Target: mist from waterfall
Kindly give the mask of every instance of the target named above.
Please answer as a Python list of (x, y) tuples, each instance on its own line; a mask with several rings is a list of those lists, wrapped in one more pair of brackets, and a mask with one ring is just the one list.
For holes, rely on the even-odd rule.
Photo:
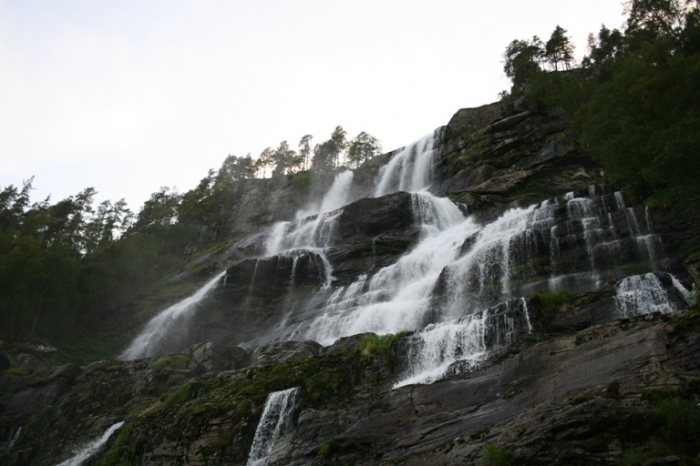
[(427, 188), (432, 180), (432, 168), (434, 155), (437, 148), (435, 134), (431, 133), (412, 144), (397, 151), (388, 163), (380, 169), (379, 176), (373, 196), (380, 197), (398, 191), (416, 192)]
[(186, 334), (188, 321), (193, 317), (202, 301), (226, 274), (225, 270), (213, 278), (192, 295), (165, 309), (152, 318), (118, 358), (122, 360), (129, 360), (152, 357), (163, 353), (165, 344), (179, 334)]
[(79, 466), (89, 459), (100, 450), (100, 449), (109, 439), (115, 432), (123, 426), (124, 420), (109, 427), (100, 438), (89, 443), (84, 447), (74, 456), (58, 464), (57, 466)]

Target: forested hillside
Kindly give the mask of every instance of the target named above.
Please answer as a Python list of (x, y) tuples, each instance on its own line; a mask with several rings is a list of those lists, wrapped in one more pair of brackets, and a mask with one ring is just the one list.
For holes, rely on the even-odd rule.
[(514, 39), (500, 57), (512, 85), (497, 102), (458, 110), (447, 123), (410, 144), (383, 154), (378, 140), (364, 131), (350, 141), (340, 125), (320, 144), (305, 134), (294, 151), (286, 140), (255, 157), (230, 155), (188, 192), (162, 186), (134, 214), (123, 201), (96, 203), (93, 187), (58, 202), (31, 200), (32, 182), (1, 188), (0, 202), (0, 462), (19, 465), (295, 465), (358, 464), (609, 465), (698, 464), (700, 440), (700, 311), (696, 300), (700, 274), (700, 6), (697, 0), (632, 0), (623, 30), (602, 28), (590, 36), (586, 57), (577, 64), (565, 27), (557, 26), (548, 38)]
[[(5, 186), (0, 193), (0, 312), (0, 339), (10, 342), (27, 342), (59, 348), (59, 360), (90, 360), (113, 355), (125, 341), (123, 322), (131, 320), (142, 309), (148, 310), (193, 291), (187, 280), (172, 286), (167, 277), (187, 266), (192, 283), (198, 283), (197, 268), (186, 264), (206, 251), (214, 251), (271, 220), (266, 217), (266, 195), (284, 185), (291, 185), (289, 208), (295, 210), (309, 201), (332, 180), (333, 174), (345, 166), (356, 167), (380, 154), (381, 146), (376, 138), (363, 131), (349, 141), (343, 128), (338, 125), (329, 139), (312, 147), (313, 136), (303, 135), (295, 152), (285, 140), (275, 149), (266, 147), (257, 158), (229, 155), (218, 170), (210, 170), (195, 188), (182, 193), (166, 186), (153, 193), (136, 214), (121, 200), (114, 202), (107, 200), (95, 205), (96, 190), (91, 187), (69, 198), (54, 202), (50, 200), (32, 201), (32, 179), (21, 186)], [(259, 197), (255, 206), (243, 206), (243, 201)], [(251, 208), (256, 210), (254, 214), (240, 212)]]

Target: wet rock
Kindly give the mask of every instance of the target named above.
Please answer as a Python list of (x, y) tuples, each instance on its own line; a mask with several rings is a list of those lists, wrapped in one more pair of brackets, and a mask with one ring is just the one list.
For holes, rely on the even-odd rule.
[(216, 344), (210, 341), (195, 344), (183, 352), (187, 356), (189, 361), (188, 368), (198, 372), (217, 372), (234, 369), (239, 369), (248, 366), (250, 362), (250, 354), (243, 348), (236, 346), (231, 346), (223, 344)]
[(286, 341), (284, 342), (275, 342), (259, 346), (253, 351), (251, 359), (251, 365), (256, 366), (286, 362), (319, 354), (320, 350), (322, 346), (316, 342), (312, 341)]

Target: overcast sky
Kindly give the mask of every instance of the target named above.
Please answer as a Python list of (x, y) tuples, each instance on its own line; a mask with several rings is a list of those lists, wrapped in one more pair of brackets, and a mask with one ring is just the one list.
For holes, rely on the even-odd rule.
[(0, 0), (0, 186), (5, 187), (35, 176), (33, 200), (37, 201), (50, 194), (55, 202), (92, 185), (99, 192), (98, 200), (125, 198), (134, 212), (160, 186), (177, 187), (180, 192), (191, 190), (210, 168), (218, 168), (228, 154), (257, 156), (264, 148), (287, 140), (294, 150), (303, 134), (313, 134), (315, 144), (329, 138), (334, 127), (341, 124), (351, 138), (362, 130), (378, 137), (386, 151), (408, 144), (446, 123), (458, 109), (492, 103), (510, 84), (503, 73), (501, 56), (509, 41), (539, 35), (545, 42), (557, 24), (564, 27), (575, 44), (578, 60), (586, 51), (586, 36), (602, 26), (621, 27), (623, 6), (620, 0), (57, 0)]

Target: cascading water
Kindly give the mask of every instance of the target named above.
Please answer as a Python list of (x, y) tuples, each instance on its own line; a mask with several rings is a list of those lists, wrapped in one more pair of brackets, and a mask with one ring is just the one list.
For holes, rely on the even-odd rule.
[[(437, 379), (458, 362), (464, 367), (477, 364), (487, 355), (512, 342), (517, 335), (533, 330), (524, 297), (537, 290), (554, 290), (564, 286), (577, 291), (597, 288), (603, 280), (625, 276), (620, 270), (631, 263), (655, 267), (654, 248), (637, 248), (640, 236), (650, 237), (652, 246), (659, 241), (646, 227), (628, 228), (628, 234), (618, 232), (619, 221), (631, 223), (633, 211), (610, 200), (620, 196), (614, 193), (598, 193), (594, 187), (587, 195), (567, 194), (564, 198), (551, 200), (523, 209), (511, 209), (491, 223), (480, 226), (448, 200), (435, 197), (426, 192), (414, 193), (413, 212), (424, 234), (420, 242), (395, 263), (381, 269), (371, 276), (361, 275), (354, 283), (335, 289), (315, 315), (298, 323), (287, 336), (292, 339), (312, 339), (327, 345), (341, 337), (366, 332), (382, 334), (410, 330), (419, 332), (412, 339), (415, 349), (411, 356), (413, 367), (399, 384), (426, 383)], [(480, 335), (495, 333), (482, 342)], [(516, 320), (520, 323), (514, 327), (505, 324)]]
[(337, 175), (332, 186), (322, 200), (318, 208), (307, 209), (297, 212), (297, 220), (293, 222), (277, 222), (271, 229), (266, 242), (266, 256), (284, 255), (291, 256), (295, 259), (301, 254), (308, 252), (318, 255), (324, 266), (326, 278), (325, 287), (329, 287), (332, 280), (332, 267), (326, 255), (326, 249), (331, 245), (338, 217), (342, 211), (337, 210), (346, 204), (349, 198), (350, 189), (354, 175), (352, 171), (348, 170)]
[(512, 344), (520, 334), (532, 332), (526, 301), (521, 299), (507, 302), (481, 312), (474, 313), (452, 321), (428, 325), (425, 329), (409, 337), (409, 347), (408, 360), (410, 366), (400, 381), (395, 384), (394, 388), (417, 383), (430, 383), (442, 378), (449, 372), (460, 373), (477, 367), (491, 354)]
[(350, 201), (349, 196), (352, 183), (354, 176), (354, 172), (350, 170), (346, 170), (336, 175), (335, 179), (333, 184), (322, 200), (320, 208), (318, 213), (327, 213), (338, 209), (344, 206)]
[(378, 197), (398, 191), (416, 192), (427, 188), (431, 182), (433, 158), (436, 148), (436, 136), (432, 133), (414, 143), (397, 151), (397, 152), (385, 166), (380, 169), (378, 181), (373, 196)]
[(317, 317), (301, 324), (292, 333), (292, 338), (312, 339), (324, 344), (329, 344), (340, 337), (364, 332), (389, 333), (409, 329), (422, 328), (427, 322), (432, 289), (443, 268), (457, 257), (465, 235), (478, 231), (478, 226), (470, 220), (466, 220), (459, 209), (447, 199), (435, 197), (426, 192), (414, 194), (413, 203), (414, 213), (426, 236), (416, 247), (393, 264), (382, 269), (369, 279), (363, 275), (354, 283), (335, 291)]
[(162, 345), (168, 340), (172, 340), (176, 334), (187, 331), (187, 321), (196, 313), (198, 305), (226, 274), (225, 270), (209, 281), (194, 294), (160, 312), (148, 322), (142, 331), (122, 353), (118, 358), (124, 360), (130, 360), (155, 356), (163, 352)]
[(247, 466), (266, 466), (269, 461), (269, 457), (273, 447), (278, 438), (289, 430), (292, 422), (291, 417), (299, 388), (295, 387), (282, 391), (274, 392), (268, 395), (263, 413), (256, 429), (248, 459)]
[(99, 451), (101, 447), (105, 444), (114, 433), (123, 426), (124, 422), (123, 421), (115, 424), (108, 428), (100, 438), (90, 443), (74, 456), (58, 464), (57, 466), (79, 466)]
[[(648, 273), (647, 274), (630, 276), (623, 279), (616, 285), (615, 306), (619, 318), (627, 318), (655, 312), (666, 313), (675, 311), (679, 308), (669, 296), (667, 290), (663, 285), (656, 273)], [(673, 288), (680, 296), (684, 305), (692, 305), (692, 298), (690, 292), (683, 287), (678, 280), (671, 276)]]
[[(325, 282), (311, 292), (303, 291), (283, 303), (279, 318), (268, 326), (265, 335), (257, 335), (245, 345), (272, 339), (311, 339), (325, 345), (341, 337), (367, 332), (382, 334), (409, 330), (417, 332), (411, 337), (411, 367), (398, 384), (429, 383), (446, 375), (474, 367), (494, 352), (510, 345), (517, 336), (533, 330), (525, 298), (534, 292), (567, 288), (573, 291), (594, 290), (610, 279), (618, 280), (632, 273), (642, 274), (660, 269), (660, 244), (647, 215), (627, 206), (620, 193), (592, 185), (586, 193), (572, 193), (528, 207), (508, 210), (492, 222), (479, 224), (448, 199), (435, 197), (427, 191), (432, 181), (431, 173), (437, 138), (432, 134), (397, 152), (377, 175), (373, 197), (385, 196), (400, 190), (411, 192), (411, 213), (420, 236), (413, 247), (392, 264), (358, 276), (348, 284), (333, 287), (333, 269), (328, 257), (339, 250), (336, 232), (345, 204), (350, 201), (353, 172), (340, 173), (320, 203), (298, 212), (295, 221), (277, 223), (268, 232), (265, 255), (257, 260), (247, 286), (252, 294), (259, 262), (281, 256), (290, 267), (287, 290), (296, 292), (297, 270), (303, 256), (313, 254), (316, 269), (324, 268)], [(618, 286), (620, 312), (626, 315), (635, 312), (630, 310), (632, 279)], [(124, 354), (125, 360), (156, 353), (132, 348), (146, 347), (150, 337), (141, 335)], [(375, 238), (370, 249), (375, 255)]]
[(335, 176), (334, 181), (328, 191), (320, 202), (299, 210), (296, 214), (296, 220), (300, 220), (304, 218), (333, 211), (338, 209), (349, 203), (351, 200), (350, 196), (352, 184), (354, 177), (354, 172), (351, 170), (345, 170)]

